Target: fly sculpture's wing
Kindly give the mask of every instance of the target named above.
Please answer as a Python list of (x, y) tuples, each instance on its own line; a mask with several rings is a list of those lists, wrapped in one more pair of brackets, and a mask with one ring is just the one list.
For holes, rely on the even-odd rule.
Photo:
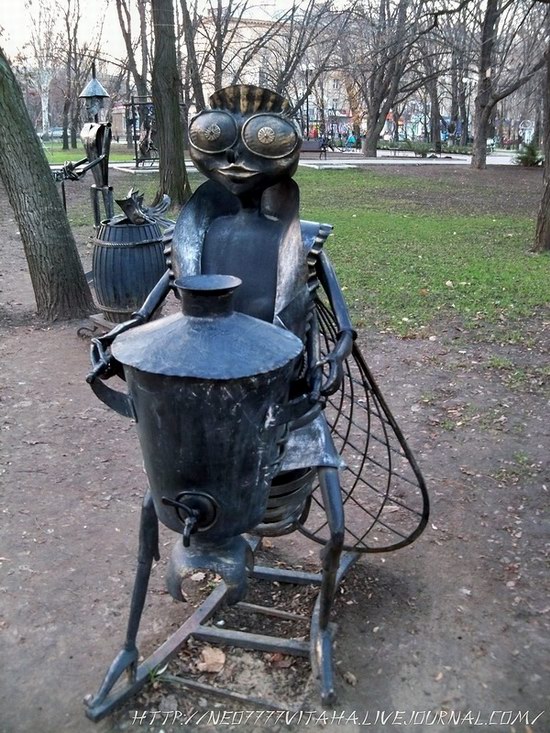
[[(353, 352), (344, 364), (344, 378), (340, 389), (329, 398), (325, 412), (334, 443), (346, 466), (340, 474), (346, 521), (345, 549), (363, 552), (380, 552), (398, 549), (414, 541), (423, 530), (428, 520), (429, 508), (428, 497), (423, 477), (395, 419), (389, 409), (357, 345), (354, 345)], [(309, 509), (303, 516), (300, 531), (311, 539), (323, 544), (330, 538), (320, 490), (315, 489), (311, 497)], [(321, 352), (328, 353), (335, 341), (338, 329), (334, 313), (324, 300), (317, 298), (316, 305), (321, 337)]]

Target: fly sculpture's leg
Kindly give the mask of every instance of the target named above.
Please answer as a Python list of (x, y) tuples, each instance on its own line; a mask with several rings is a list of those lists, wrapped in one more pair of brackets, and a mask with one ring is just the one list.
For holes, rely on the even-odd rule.
[[(320, 488), (330, 534), (330, 538), (321, 551), (322, 571), (321, 587), (312, 617), (311, 630), (311, 661), (314, 671), (319, 679), (323, 704), (331, 704), (335, 698), (332, 658), (332, 631), (330, 625), (330, 614), (339, 579), (339, 571), (345, 532), (345, 517), (338, 471), (337, 467), (324, 466), (317, 468)], [(339, 388), (343, 377), (343, 363), (351, 351), (356, 334), (352, 326), (344, 299), (333, 268), (326, 254), (320, 251), (315, 269), (335, 315), (339, 328), (336, 341), (332, 349), (323, 359), (319, 360), (318, 331), (311, 329), (310, 335), (314, 342), (310, 344), (309, 359), (313, 367), (312, 394), (317, 398), (325, 399)], [(325, 367), (329, 373), (323, 378), (322, 371)]]
[(331, 704), (334, 699), (334, 687), (332, 661), (332, 636), (329, 624), (332, 605), (338, 582), (338, 570), (344, 541), (345, 523), (338, 469), (331, 467), (320, 467), (318, 471), (319, 482), (331, 538), (321, 551), (322, 571), (322, 579), (320, 591), (313, 614), (311, 632), (311, 658), (320, 681), (321, 695), (324, 704)]
[(149, 489), (144, 498), (141, 515), (139, 541), (138, 562), (132, 598), (125, 642), (123, 647), (108, 670), (96, 696), (85, 701), (90, 708), (100, 705), (105, 699), (114, 685), (126, 670), (130, 682), (135, 681), (139, 654), (136, 644), (137, 634), (146, 596), (153, 560), (159, 560), (158, 535), (158, 521), (151, 494)]

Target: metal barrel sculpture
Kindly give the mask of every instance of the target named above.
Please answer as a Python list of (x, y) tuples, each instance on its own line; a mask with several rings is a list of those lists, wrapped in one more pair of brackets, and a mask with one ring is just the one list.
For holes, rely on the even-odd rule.
[(160, 226), (154, 221), (145, 221), (136, 225), (118, 217), (111, 220), (105, 220), (101, 224), (94, 242), (92, 261), (93, 280), (97, 302), (106, 319), (114, 323), (124, 322), (138, 309), (163, 274), (166, 268)]

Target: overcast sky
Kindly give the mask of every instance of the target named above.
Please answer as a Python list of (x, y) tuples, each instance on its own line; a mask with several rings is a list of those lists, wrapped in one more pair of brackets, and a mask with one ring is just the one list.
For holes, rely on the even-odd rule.
[[(4, 30), (0, 37), (0, 44), (8, 55), (13, 55), (22, 48), (29, 41), (31, 29), (31, 12), (25, 8), (26, 0), (0, 0), (0, 29)], [(94, 27), (100, 17), (104, 17), (105, 21), (103, 27), (103, 47), (112, 57), (124, 57), (124, 48), (120, 31), (115, 5), (112, 0), (91, 0), (91, 2), (81, 2), (81, 9), (82, 15), (81, 28)], [(260, 17), (280, 11), (289, 6), (291, 0), (262, 0), (261, 5), (253, 1), (250, 4), (250, 16), (255, 17)], [(103, 9), (107, 1), (107, 11)]]
[[(0, 0), (0, 26), (3, 30), (0, 40), (0, 44), (9, 56), (22, 49), (29, 40), (32, 28), (31, 21), (31, 11), (27, 10), (25, 0)], [(96, 24), (100, 17), (104, 17), (105, 21), (103, 29), (103, 36), (105, 48), (107, 48), (113, 43), (122, 48), (122, 41), (114, 3), (109, 3), (105, 11), (105, 0), (94, 0), (90, 2), (81, 2), (81, 27), (83, 31), (87, 26), (93, 28)]]

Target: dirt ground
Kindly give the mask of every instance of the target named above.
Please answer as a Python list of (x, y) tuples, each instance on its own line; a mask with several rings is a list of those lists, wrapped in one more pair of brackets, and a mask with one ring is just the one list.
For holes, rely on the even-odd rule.
[[(421, 466), (431, 494), (432, 512), (428, 529), (416, 543), (396, 553), (363, 558), (343, 583), (335, 612), (338, 627), (335, 650), (338, 703), (324, 712), (304, 663), (250, 652), (227, 652), (222, 671), (202, 674), (246, 692), (304, 704), (302, 716), (291, 724), (289, 730), (468, 731), (482, 725), (498, 733), (545, 733), (550, 730), (550, 610), (548, 492), (550, 486), (547, 364), (550, 344), (550, 312), (544, 311), (510, 328), (509, 324), (469, 331), (447, 321), (429, 331), (432, 338), (402, 340), (388, 334), (365, 332), (359, 334), (370, 365)], [(288, 730), (283, 721), (262, 711), (246, 719), (228, 712), (245, 709), (158, 680), (115, 715), (95, 725), (85, 718), (82, 697), (94, 691), (123, 640), (136, 557), (138, 518), (145, 480), (133, 424), (102, 406), (85, 383), (89, 343), (77, 335), (78, 323), (48, 325), (38, 321), (22, 248), (5, 196), (0, 197), (0, 293), (2, 437), (0, 474), (2, 478), (0, 649), (0, 732), (5, 733), (101, 733), (143, 729), (158, 731), (182, 730), (186, 717), (188, 730)], [(407, 167), (406, 175), (453, 177), (457, 184), (453, 207), (485, 206), (496, 212), (536, 212), (540, 187), (540, 173), (500, 167), (479, 174), (461, 167)], [(188, 610), (165, 593), (163, 571), (174, 537), (167, 529), (161, 536), (162, 561), (155, 568), (140, 632), (140, 649), (145, 656), (181, 624)], [(319, 547), (298, 534), (268, 542), (271, 561), (317, 568)], [(282, 599), (283, 605), (308, 609), (313, 596), (306, 587)], [(196, 645), (184, 653), (171, 672), (195, 667), (200, 650)], [(90, 260), (89, 227), (75, 231), (86, 268)], [(89, 183), (76, 186), (68, 197), (87, 197)], [(400, 176), (400, 166), (388, 166), (388, 173)], [(214, 715), (229, 714), (216, 724)]]

